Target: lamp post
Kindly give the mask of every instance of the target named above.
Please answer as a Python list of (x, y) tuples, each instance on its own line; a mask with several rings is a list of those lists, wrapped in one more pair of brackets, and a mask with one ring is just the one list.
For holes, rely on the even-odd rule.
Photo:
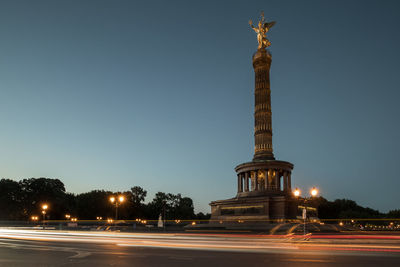
[(43, 229), (45, 229), (45, 222), (46, 212), (48, 208), (48, 204), (43, 204), (42, 207), (43, 223)]
[[(306, 204), (308, 200), (310, 200), (318, 195), (318, 190), (316, 187), (312, 187), (310, 190), (310, 197), (305, 197), (303, 198), (303, 202), (304, 206), (302, 211), (303, 227), (303, 231), (304, 237), (306, 234), (306, 224), (307, 212), (307, 208)], [(294, 188), (296, 189), (293, 191), (294, 196), (299, 199), (301, 192), (298, 188)]]
[(119, 205), (120, 205), (125, 201), (125, 197), (122, 195), (118, 196), (117, 198), (113, 196), (111, 196), (109, 200), (110, 200), (111, 203), (115, 205), (115, 220), (119, 219), (118, 218), (118, 209)]

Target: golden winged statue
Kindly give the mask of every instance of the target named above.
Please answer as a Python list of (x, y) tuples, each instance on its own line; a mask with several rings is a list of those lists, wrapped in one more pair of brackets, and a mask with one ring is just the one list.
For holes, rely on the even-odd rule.
[(257, 33), (258, 49), (260, 49), (268, 47), (272, 44), (271, 43), (266, 37), (267, 37), (267, 33), (271, 27), (275, 25), (276, 22), (275, 21), (269, 22), (265, 22), (264, 13), (265, 12), (261, 12), (261, 19), (258, 23), (258, 27), (254, 27), (251, 19), (249, 22), (249, 24), (253, 30)]

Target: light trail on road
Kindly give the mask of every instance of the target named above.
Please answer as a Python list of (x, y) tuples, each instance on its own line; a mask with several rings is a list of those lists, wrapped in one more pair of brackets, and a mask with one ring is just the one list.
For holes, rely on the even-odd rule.
[(226, 251), (251, 252), (267, 253), (270, 252), (277, 252), (284, 253), (289, 251), (293, 252), (297, 251), (302, 253), (311, 251), (316, 252), (342, 252), (346, 253), (367, 252), (388, 252), (400, 255), (400, 236), (363, 236), (359, 235), (355, 236), (333, 235), (326, 236), (320, 235), (314, 237), (308, 241), (304, 241), (301, 236), (294, 236), (260, 235), (221, 234), (165, 233), (131, 233), (109, 232), (77, 231), (31, 230), (29, 229), (10, 229), (4, 228), (0, 230), (0, 238), (6, 239), (29, 240), (53, 242), (88, 243), (110, 244), (120, 247), (148, 247), (182, 249)]

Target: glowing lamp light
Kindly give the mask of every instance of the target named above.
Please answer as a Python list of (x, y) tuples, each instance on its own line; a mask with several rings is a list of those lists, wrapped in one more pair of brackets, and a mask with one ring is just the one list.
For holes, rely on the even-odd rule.
[(314, 187), (313, 187), (310, 192), (313, 197), (317, 196), (318, 192), (318, 190)]
[(48, 209), (48, 205), (47, 204), (43, 204), (42, 207), (43, 210), (47, 210)]
[(115, 202), (115, 197), (111, 196), (113, 197), (110, 197), (110, 202), (113, 203)]
[(124, 202), (125, 199), (124, 196), (119, 196), (119, 201), (120, 203)]
[(294, 196), (299, 197), (300, 195), (300, 191), (297, 187), (293, 192)]

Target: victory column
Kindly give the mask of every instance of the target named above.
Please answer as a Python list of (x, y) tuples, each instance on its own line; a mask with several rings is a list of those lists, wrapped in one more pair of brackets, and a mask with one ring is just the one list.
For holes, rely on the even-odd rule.
[(291, 173), (294, 166), (290, 162), (275, 160), (273, 153), (272, 138), (270, 77), (271, 55), (267, 48), (272, 44), (267, 38), (267, 34), (270, 28), (275, 25), (275, 22), (266, 22), (263, 13), (257, 27), (253, 26), (252, 21), (249, 21), (250, 26), (257, 34), (258, 48), (252, 58), (253, 66), (255, 74), (255, 95), (254, 118), (254, 136), (255, 144), (253, 161), (238, 165), (235, 169), (237, 176), (237, 193), (236, 197), (230, 199), (214, 201), (210, 203), (211, 209), (211, 224), (216, 223), (224, 224), (225, 228), (239, 227), (238, 223), (243, 227), (256, 228), (262, 224), (268, 223), (270, 224), (283, 219), (295, 218), (297, 206), (292, 195), (291, 184)]

